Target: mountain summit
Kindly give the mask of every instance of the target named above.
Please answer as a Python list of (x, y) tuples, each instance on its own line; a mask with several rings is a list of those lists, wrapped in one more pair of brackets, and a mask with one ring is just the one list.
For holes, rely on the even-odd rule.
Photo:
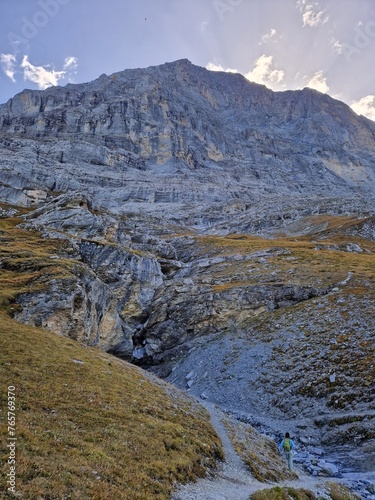
[(242, 75), (222, 72), (212, 72), (192, 64), (186, 59), (149, 68), (127, 70), (108, 76), (102, 75), (95, 81), (85, 84), (70, 84), (65, 87), (52, 87), (43, 91), (25, 90), (0, 107), (0, 133), (3, 152), (1, 176), (3, 197), (27, 205), (33, 202), (26, 191), (39, 190), (46, 194), (81, 189), (92, 198), (93, 205), (121, 213), (132, 204), (149, 212), (161, 209), (167, 216), (171, 213), (183, 215), (191, 204), (198, 205), (201, 214), (214, 204), (231, 206), (240, 200), (249, 204), (271, 196), (375, 197), (375, 123), (357, 115), (346, 105), (309, 88), (297, 91), (273, 92), (265, 87), (248, 81)]

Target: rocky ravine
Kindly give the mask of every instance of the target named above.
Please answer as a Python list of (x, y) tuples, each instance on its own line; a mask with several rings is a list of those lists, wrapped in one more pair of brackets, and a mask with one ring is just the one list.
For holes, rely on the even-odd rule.
[(353, 113), (346, 105), (309, 89), (295, 92), (274, 93), (235, 74), (211, 73), (184, 60), (144, 70), (129, 70), (85, 84), (22, 93), (0, 107), (0, 201), (31, 210), (23, 218), (22, 227), (41, 231), (44, 238), (58, 238), (64, 243), (53, 259), (71, 263), (69, 276), (54, 277), (45, 288), (19, 295), (15, 318), (93, 344), (148, 368), (198, 396), (209, 399), (242, 420), (261, 426), (275, 436), (287, 427), (308, 447), (319, 446), (335, 460), (341, 472), (374, 470), (374, 281), (375, 224), (374, 219), (375, 170), (374, 123)]

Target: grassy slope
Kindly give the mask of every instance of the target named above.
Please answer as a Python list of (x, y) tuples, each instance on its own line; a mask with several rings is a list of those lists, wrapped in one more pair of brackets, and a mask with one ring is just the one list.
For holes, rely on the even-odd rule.
[(57, 255), (67, 243), (63, 240), (53, 240), (41, 239), (39, 232), (24, 230), (17, 227), (23, 221), (17, 217), (0, 218), (0, 267), (1, 271), (0, 280), (1, 289), (0, 296), (0, 306), (6, 308), (10, 314), (16, 306), (14, 300), (18, 294), (45, 289), (53, 278), (70, 277), (72, 268), (76, 264), (68, 259), (56, 259)]
[[(201, 254), (207, 256), (251, 255), (261, 251), (268, 252), (266, 268), (259, 266), (259, 262), (256, 257), (246, 262), (232, 262), (224, 269), (218, 265), (219, 271), (216, 275), (214, 268), (210, 269), (218, 282), (222, 281), (224, 285), (215, 285), (213, 291), (218, 291), (222, 288), (259, 284), (259, 277), (264, 284), (267, 273), (271, 278), (271, 283), (290, 283), (298, 285), (325, 286), (345, 280), (349, 271), (364, 282), (368, 279), (375, 280), (375, 263), (374, 259), (375, 243), (369, 240), (343, 233), (359, 222), (354, 219), (349, 223), (345, 217), (328, 218), (329, 225), (326, 230), (312, 236), (268, 239), (245, 235), (211, 236), (198, 237), (197, 241), (201, 248)], [(348, 252), (343, 249), (347, 243), (356, 243), (362, 248), (363, 253)], [(248, 276), (247, 280), (243, 282), (243, 272), (246, 267)], [(342, 247), (342, 250), (332, 250), (330, 246)], [(317, 249), (320, 244), (322, 249)]]
[[(17, 488), (27, 498), (85, 498), (127, 498), (132, 499), (167, 498), (174, 482), (190, 480), (204, 473), (204, 466), (214, 464), (214, 458), (221, 454), (218, 439), (209, 424), (206, 413), (167, 386), (158, 385), (138, 369), (93, 348), (84, 347), (69, 339), (62, 338), (48, 332), (18, 324), (1, 312), (0, 317), (1, 330), (0, 347), (1, 409), (5, 418), (6, 402), (6, 389), (10, 384), (16, 387), (17, 408)], [(3, 445), (7, 434), (4, 420), (2, 422)], [(2, 456), (2, 472), (7, 474), (7, 466)]]
[(14, 309), (13, 301), (18, 293), (44, 288), (53, 277), (69, 277), (73, 264), (68, 259), (56, 261), (50, 258), (60, 249), (61, 241), (44, 240), (36, 233), (16, 228), (17, 217), (0, 220), (0, 365), (1, 390), (0, 395), (2, 450), (1, 462), (2, 476), (1, 492), (6, 490), (5, 478), (10, 469), (8, 465), (6, 408), (7, 402), (7, 386), (16, 386), (17, 446), (17, 490), (28, 499), (151, 499), (168, 498), (175, 482), (192, 480), (205, 473), (205, 468), (222, 455), (220, 442), (209, 422), (206, 412), (169, 386), (156, 381), (137, 368), (110, 356), (94, 348), (85, 347), (70, 339), (62, 338), (48, 332), (14, 322), (8, 314)]

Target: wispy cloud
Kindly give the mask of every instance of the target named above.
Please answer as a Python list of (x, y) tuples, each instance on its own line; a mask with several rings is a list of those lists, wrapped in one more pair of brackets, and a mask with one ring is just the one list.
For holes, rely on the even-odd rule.
[(277, 69), (274, 67), (273, 58), (272, 56), (268, 56), (263, 54), (255, 61), (254, 68), (249, 72), (244, 75), (244, 76), (251, 81), (269, 86), (272, 88), (274, 84), (278, 84), (282, 82), (285, 74), (283, 70)]
[(370, 119), (375, 121), (375, 95), (369, 95), (364, 97), (357, 101), (352, 102), (350, 106), (356, 113), (364, 116)]
[(323, 71), (317, 71), (313, 76), (307, 83), (307, 87), (317, 90), (320, 92), (324, 93), (328, 93), (329, 89), (328, 83), (327, 82), (327, 78), (324, 76)]
[(312, 27), (316, 27), (327, 22), (329, 19), (328, 15), (326, 15), (326, 11), (321, 9), (318, 3), (313, 1), (305, 0), (297, 0), (297, 6), (300, 10), (302, 14), (303, 23), (303, 27), (307, 26)]
[(332, 37), (330, 41), (331, 46), (332, 46), (336, 53), (341, 54), (342, 54), (343, 48), (342, 44), (336, 38)]
[(67, 80), (71, 83), (74, 83), (74, 78), (77, 73), (78, 69), (78, 58), (77, 58), (73, 56), (68, 56), (70, 57), (65, 58), (63, 69), (65, 72), (65, 77), (69, 79)]
[(68, 56), (70, 57), (65, 58), (63, 68), (64, 71), (71, 70), (76, 71), (78, 67), (78, 60), (77, 58), (73, 56)]
[(24, 80), (28, 80), (33, 82), (37, 84), (40, 89), (44, 89), (51, 86), (56, 86), (61, 78), (65, 75), (65, 71), (56, 71), (53, 69), (48, 69), (48, 67), (40, 66), (36, 66), (31, 63), (26, 55), (22, 59), (21, 67), (24, 71)]
[(271, 28), (269, 32), (268, 32), (264, 35), (261, 37), (261, 41), (259, 45), (265, 44), (271, 40), (275, 37), (277, 32), (276, 31), (275, 29)]
[[(71, 82), (77, 72), (78, 66), (78, 59), (72, 55), (64, 59), (63, 70), (57, 71), (49, 65), (43, 66), (37, 66), (31, 63), (28, 56), (24, 54), (20, 67), (23, 73), (23, 77), (25, 81), (30, 81), (37, 84), (40, 89), (45, 89), (49, 87), (58, 85), (60, 80), (67, 78)], [(8, 54), (5, 55), (1, 54), (1, 63), (5, 72), (14, 82), (16, 81), (14, 77), (16, 65), (16, 60), (15, 56)]]
[(220, 71), (225, 72), (238, 73), (238, 70), (229, 68), (226, 69), (222, 66), (213, 62), (209, 62), (206, 66), (206, 70), (207, 69), (211, 71)]
[(0, 56), (0, 60), (1, 66), (5, 74), (14, 82), (16, 82), (15, 78), (14, 77), (16, 71), (16, 67), (17, 63), (15, 55), (11, 54), (1, 54)]

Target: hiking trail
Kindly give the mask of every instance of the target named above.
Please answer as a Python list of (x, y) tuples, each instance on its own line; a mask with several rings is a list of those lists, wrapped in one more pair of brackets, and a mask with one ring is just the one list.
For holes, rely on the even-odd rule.
[(248, 500), (250, 494), (255, 491), (265, 486), (252, 477), (239, 455), (235, 451), (224, 426), (222, 422), (223, 414), (215, 405), (206, 401), (199, 401), (208, 411), (211, 417), (211, 422), (222, 442), (224, 453), (224, 461), (219, 464), (213, 476), (200, 479), (195, 483), (191, 483), (182, 486), (175, 492), (171, 498), (173, 500), (244, 500)]
[(298, 488), (317, 489), (315, 488), (322, 484), (322, 479), (315, 478), (302, 474), (300, 470), (297, 471), (300, 477), (299, 479), (285, 481), (278, 483), (273, 483), (269, 482), (265, 483), (260, 482), (253, 477), (241, 458), (235, 451), (222, 421), (224, 414), (213, 404), (206, 401), (200, 401), (210, 414), (211, 418), (211, 422), (222, 442), (224, 454), (224, 461), (220, 463), (212, 475), (198, 480), (197, 482), (179, 486), (172, 496), (170, 500), (249, 500), (250, 495), (256, 491), (267, 488), (271, 488), (275, 486), (288, 486)]

